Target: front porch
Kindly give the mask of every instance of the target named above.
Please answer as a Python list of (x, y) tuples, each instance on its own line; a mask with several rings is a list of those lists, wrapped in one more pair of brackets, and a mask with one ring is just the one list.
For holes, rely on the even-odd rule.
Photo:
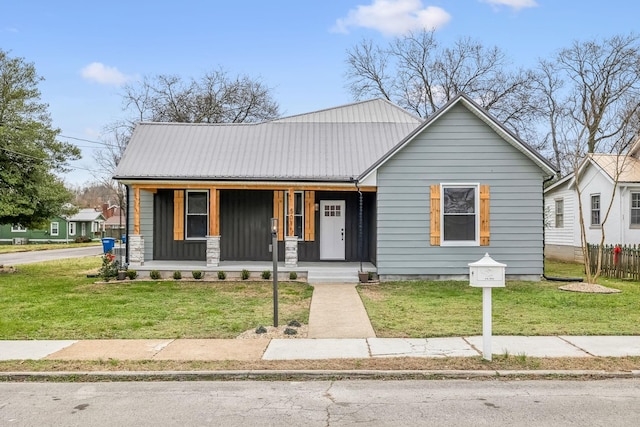
[[(148, 278), (150, 271), (157, 270), (163, 278), (171, 278), (175, 271), (180, 271), (184, 280), (192, 277), (191, 273), (198, 270), (204, 272), (206, 277), (217, 277), (217, 271), (225, 271), (228, 280), (240, 280), (240, 273), (244, 270), (250, 271), (250, 279), (260, 278), (263, 271), (268, 270), (272, 272), (273, 268), (273, 262), (261, 261), (221, 261), (217, 267), (207, 266), (206, 261), (169, 261), (154, 260), (145, 261), (143, 265), (131, 266), (138, 272), (139, 277)], [(357, 262), (299, 262), (296, 267), (286, 267), (284, 262), (278, 262), (278, 280), (288, 281), (290, 272), (296, 272), (298, 280), (305, 280), (309, 283), (353, 283), (358, 282), (358, 274), (361, 264)], [(372, 263), (362, 262), (362, 270), (375, 273), (377, 268)]]

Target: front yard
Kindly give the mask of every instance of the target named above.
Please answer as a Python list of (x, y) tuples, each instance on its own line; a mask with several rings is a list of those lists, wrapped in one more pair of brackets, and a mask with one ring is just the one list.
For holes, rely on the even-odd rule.
[[(99, 256), (19, 266), (17, 273), (0, 273), (0, 339), (209, 338), (232, 338), (246, 330), (273, 324), (272, 283), (248, 281), (202, 282), (184, 279), (177, 281), (114, 281), (101, 285), (85, 275), (101, 265)], [(493, 334), (501, 335), (640, 335), (640, 283), (606, 280), (601, 280), (601, 284), (623, 290), (618, 294), (590, 294), (559, 291), (560, 282), (508, 282), (506, 288), (493, 289)], [(396, 282), (361, 285), (359, 290), (378, 337), (428, 337), (482, 335), (482, 290), (468, 286), (468, 282)], [(279, 318), (282, 325), (292, 320), (307, 324), (312, 287), (302, 283), (281, 283), (279, 289)], [(549, 262), (548, 273), (554, 276), (580, 276), (580, 266)]]
[[(191, 338), (232, 338), (246, 330), (273, 323), (272, 282), (201, 282), (184, 280), (174, 281), (112, 281), (105, 284), (93, 283), (97, 280), (85, 276), (100, 266), (101, 258), (91, 257), (19, 266), (17, 273), (0, 274), (0, 339), (94, 339)], [(284, 324), (290, 320), (307, 323), (312, 288), (303, 283), (281, 283), (279, 289), (279, 320)]]

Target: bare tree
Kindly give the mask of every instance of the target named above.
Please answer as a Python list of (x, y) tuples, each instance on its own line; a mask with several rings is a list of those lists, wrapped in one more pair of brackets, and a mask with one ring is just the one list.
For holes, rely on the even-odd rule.
[(606, 152), (614, 150), (613, 144), (626, 140), (621, 134), (640, 109), (640, 46), (638, 36), (632, 34), (625, 36), (615, 36), (600, 42), (594, 40), (583, 42), (575, 41), (570, 48), (562, 49), (556, 56), (554, 69), (557, 76), (566, 82), (566, 91), (553, 93), (554, 103), (565, 106), (565, 120), (576, 124), (586, 139), (586, 153), (593, 153), (597, 151)]
[[(563, 171), (573, 173), (578, 203), (580, 231), (584, 263), (588, 281), (594, 284), (601, 272), (602, 250), (605, 239), (605, 225), (609, 217), (621, 175), (629, 161), (629, 147), (640, 136), (640, 46), (636, 35), (610, 37), (602, 41), (574, 42), (571, 47), (559, 51), (553, 62), (540, 61), (539, 90), (545, 100), (544, 104), (549, 126), (547, 138), (552, 143), (553, 155)], [(614, 183), (611, 198), (600, 202), (607, 207), (600, 224), (600, 242), (595, 271), (590, 270), (591, 263), (582, 201), (581, 168), (595, 152), (609, 153), (612, 163), (609, 171)]]
[(158, 75), (144, 78), (141, 82), (124, 87), (123, 98), (125, 109), (133, 111), (132, 118), (137, 121), (185, 122), (198, 123), (237, 123), (265, 121), (279, 116), (279, 107), (272, 97), (272, 90), (259, 80), (242, 74), (232, 78), (221, 68), (205, 74), (201, 79), (191, 79), (187, 81), (176, 75)]
[(469, 38), (461, 38), (451, 47), (441, 48), (433, 32), (424, 30), (394, 39), (387, 47), (374, 46), (371, 41), (364, 41), (347, 52), (347, 86), (356, 100), (368, 97), (381, 97), (396, 103), (420, 117), (427, 117), (459, 93), (465, 93), (494, 115), (518, 135), (530, 138), (535, 132), (536, 120), (540, 113), (536, 97), (534, 73), (526, 70), (511, 70), (511, 64), (505, 53), (496, 47), (488, 48)]

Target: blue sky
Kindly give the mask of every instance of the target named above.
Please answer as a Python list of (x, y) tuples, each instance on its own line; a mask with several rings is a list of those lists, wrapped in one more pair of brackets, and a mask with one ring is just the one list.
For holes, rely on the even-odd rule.
[[(584, 0), (231, 0), (224, 1), (186, 0), (178, 1), (114, 0), (98, 2), (63, 0), (0, 0), (0, 48), (35, 65), (37, 72), (46, 79), (40, 86), (43, 101), (48, 103), (54, 126), (66, 137), (98, 140), (106, 125), (124, 117), (120, 93), (122, 85), (147, 75), (176, 74), (187, 78), (196, 77), (221, 66), (231, 75), (244, 74), (260, 79), (271, 88), (284, 116), (340, 105), (352, 101), (344, 77), (346, 52), (366, 37), (383, 46), (395, 36), (424, 27), (436, 27), (438, 40), (446, 45), (461, 37), (469, 36), (488, 46), (498, 46), (511, 57), (515, 66), (531, 67), (538, 58), (551, 56), (557, 50), (571, 45), (574, 40), (600, 39), (637, 30), (640, 2), (625, 0), (594, 1)], [(81, 184), (92, 180), (93, 154), (96, 144), (69, 139), (83, 149), (83, 159), (73, 164), (78, 168), (64, 178), (69, 184)]]

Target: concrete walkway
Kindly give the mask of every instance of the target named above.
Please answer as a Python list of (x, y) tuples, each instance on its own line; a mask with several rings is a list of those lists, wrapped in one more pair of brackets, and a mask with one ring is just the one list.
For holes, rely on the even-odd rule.
[(364, 306), (356, 289), (356, 284), (337, 284), (315, 283), (310, 308), (308, 338), (313, 339), (321, 338), (330, 339), (371, 338), (376, 336)]

